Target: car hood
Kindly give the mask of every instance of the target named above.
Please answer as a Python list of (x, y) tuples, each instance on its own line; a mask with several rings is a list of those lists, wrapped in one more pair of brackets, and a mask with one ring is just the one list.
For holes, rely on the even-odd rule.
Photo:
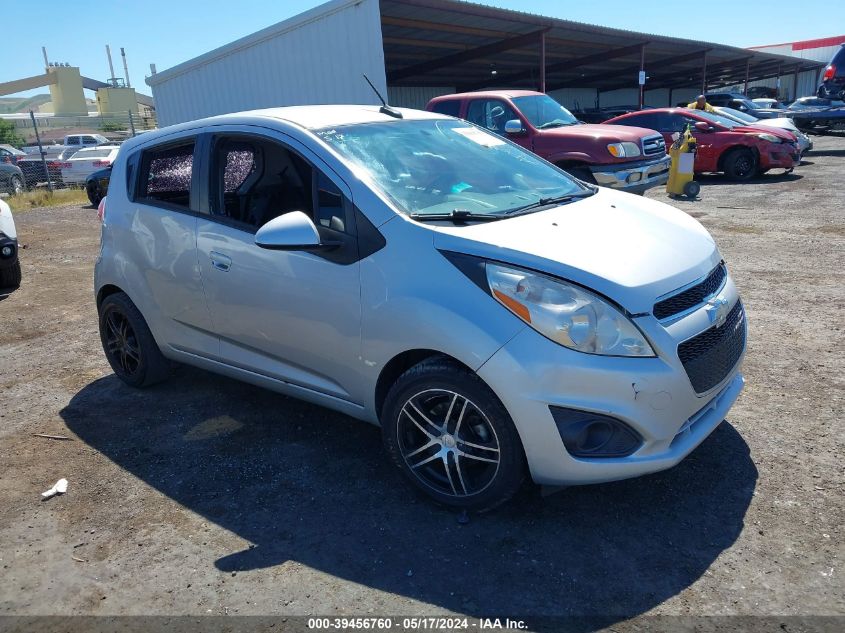
[(658, 133), (650, 129), (630, 126), (598, 124), (582, 124), (539, 130), (540, 134), (551, 137), (558, 136), (569, 138), (578, 137), (598, 141), (605, 144), (615, 142), (638, 142), (641, 138), (658, 135)]
[[(764, 132), (780, 138), (785, 141), (794, 141), (794, 135), (788, 130), (775, 127), (768, 127)], [(761, 131), (760, 127), (763, 121), (759, 121), (747, 126), (742, 126), (734, 128), (730, 131), (745, 133), (760, 133)]]
[(612, 299), (632, 313), (650, 312), (656, 298), (704, 276), (718, 264), (721, 258), (713, 239), (700, 223), (685, 213), (668, 205), (636, 195), (600, 188), (596, 194), (588, 198), (543, 211), (494, 222), (461, 226), (427, 224), (435, 232), (434, 244), (437, 249), (469, 254), (535, 269), (579, 283)]
[(772, 128), (783, 129), (795, 133), (797, 128), (792, 120), (786, 117), (779, 117), (779, 118), (759, 120), (753, 124), (754, 126)]

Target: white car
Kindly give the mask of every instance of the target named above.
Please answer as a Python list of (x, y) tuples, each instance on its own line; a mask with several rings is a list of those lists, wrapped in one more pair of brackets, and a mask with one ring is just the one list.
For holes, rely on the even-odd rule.
[(119, 150), (119, 145), (105, 145), (91, 148), (85, 148), (78, 151), (69, 159), (63, 162), (61, 168), (62, 181), (66, 184), (73, 185), (83, 185), (90, 174), (102, 168), (111, 166)]
[(799, 130), (793, 121), (787, 117), (780, 117), (772, 119), (758, 119), (750, 115), (732, 108), (724, 107), (715, 107), (716, 112), (723, 116), (744, 125), (752, 125), (758, 127), (783, 129), (790, 132), (796, 136), (798, 143), (799, 150), (802, 155), (813, 148), (813, 142), (806, 134)]
[(0, 199), (0, 301), (19, 287), (21, 280), (21, 270), (18, 257), (18, 244), (15, 223), (9, 205), (4, 201)]
[(103, 352), (118, 377), (132, 387), (144, 387), (166, 377), (169, 358), (313, 402), (381, 426), (386, 452), (414, 485), (443, 504), (489, 509), (513, 495), (527, 472), (540, 485), (586, 484), (622, 479), (670, 468), (696, 448), (724, 419), (745, 384), (740, 367), (747, 343), (743, 302), (712, 237), (693, 217), (658, 201), (584, 183), (518, 145), (469, 122), (436, 113), (362, 105), (314, 105), (224, 115), (170, 127), (126, 141), (114, 164), (108, 195), (101, 203), (102, 231), (94, 284)]
[(776, 99), (772, 98), (756, 98), (751, 101), (761, 106), (761, 107), (769, 109), (785, 109), (785, 105)]

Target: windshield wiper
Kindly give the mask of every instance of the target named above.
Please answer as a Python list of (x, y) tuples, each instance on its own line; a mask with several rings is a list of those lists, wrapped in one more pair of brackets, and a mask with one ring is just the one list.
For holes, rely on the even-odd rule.
[(519, 207), (510, 210), (505, 213), (506, 216), (512, 216), (532, 212), (540, 208), (552, 205), (560, 205), (568, 203), (578, 199), (585, 198), (594, 195), (598, 188), (582, 192), (555, 197), (541, 198), (535, 202)]
[(468, 221), (478, 221), (483, 222), (494, 221), (502, 219), (501, 215), (475, 213), (462, 209), (454, 209), (448, 213), (412, 213), (408, 215), (413, 219), (420, 221), (451, 221), (457, 224), (462, 224)]

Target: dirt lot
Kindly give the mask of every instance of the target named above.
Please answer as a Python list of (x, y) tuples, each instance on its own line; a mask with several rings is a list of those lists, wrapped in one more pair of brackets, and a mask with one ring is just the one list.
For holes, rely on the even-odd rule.
[[(467, 614), (472, 616), (609, 615), (613, 621), (647, 615), (845, 615), (843, 426), (845, 267), (845, 197), (842, 192), (845, 138), (816, 137), (816, 151), (791, 175), (771, 174), (752, 184), (737, 185), (706, 177), (699, 201), (677, 203), (713, 232), (743, 295), (750, 325), (750, 348), (745, 364), (748, 386), (727, 421), (683, 463), (670, 471), (632, 481), (570, 489), (544, 499), (530, 486), (514, 502), (498, 512), (459, 525), (455, 514), (418, 499), (382, 455), (378, 430), (332, 412), (196, 370), (180, 367), (169, 382), (146, 391), (132, 391), (113, 377), (100, 350), (91, 286), (99, 228), (92, 208), (36, 210), (18, 215), (25, 283), (0, 309), (0, 615), (97, 614)], [(70, 481), (68, 494), (42, 503), (39, 494), (62, 476)], [(72, 442), (33, 437), (34, 433), (67, 435)], [(648, 196), (666, 200), (662, 189)]]

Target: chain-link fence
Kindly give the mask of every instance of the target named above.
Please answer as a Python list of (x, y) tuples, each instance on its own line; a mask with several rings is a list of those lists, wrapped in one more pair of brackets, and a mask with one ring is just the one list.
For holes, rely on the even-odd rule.
[[(127, 111), (122, 113), (67, 115), (58, 116), (33, 113), (3, 118), (14, 125), (20, 153), (15, 152), (4, 160), (17, 166), (21, 171), (19, 184), (23, 190), (46, 188), (52, 190), (74, 187), (85, 188), (93, 173), (110, 168), (121, 143), (128, 139), (158, 126), (153, 113), (145, 109), (141, 112)], [(17, 193), (13, 185), (9, 193)]]

